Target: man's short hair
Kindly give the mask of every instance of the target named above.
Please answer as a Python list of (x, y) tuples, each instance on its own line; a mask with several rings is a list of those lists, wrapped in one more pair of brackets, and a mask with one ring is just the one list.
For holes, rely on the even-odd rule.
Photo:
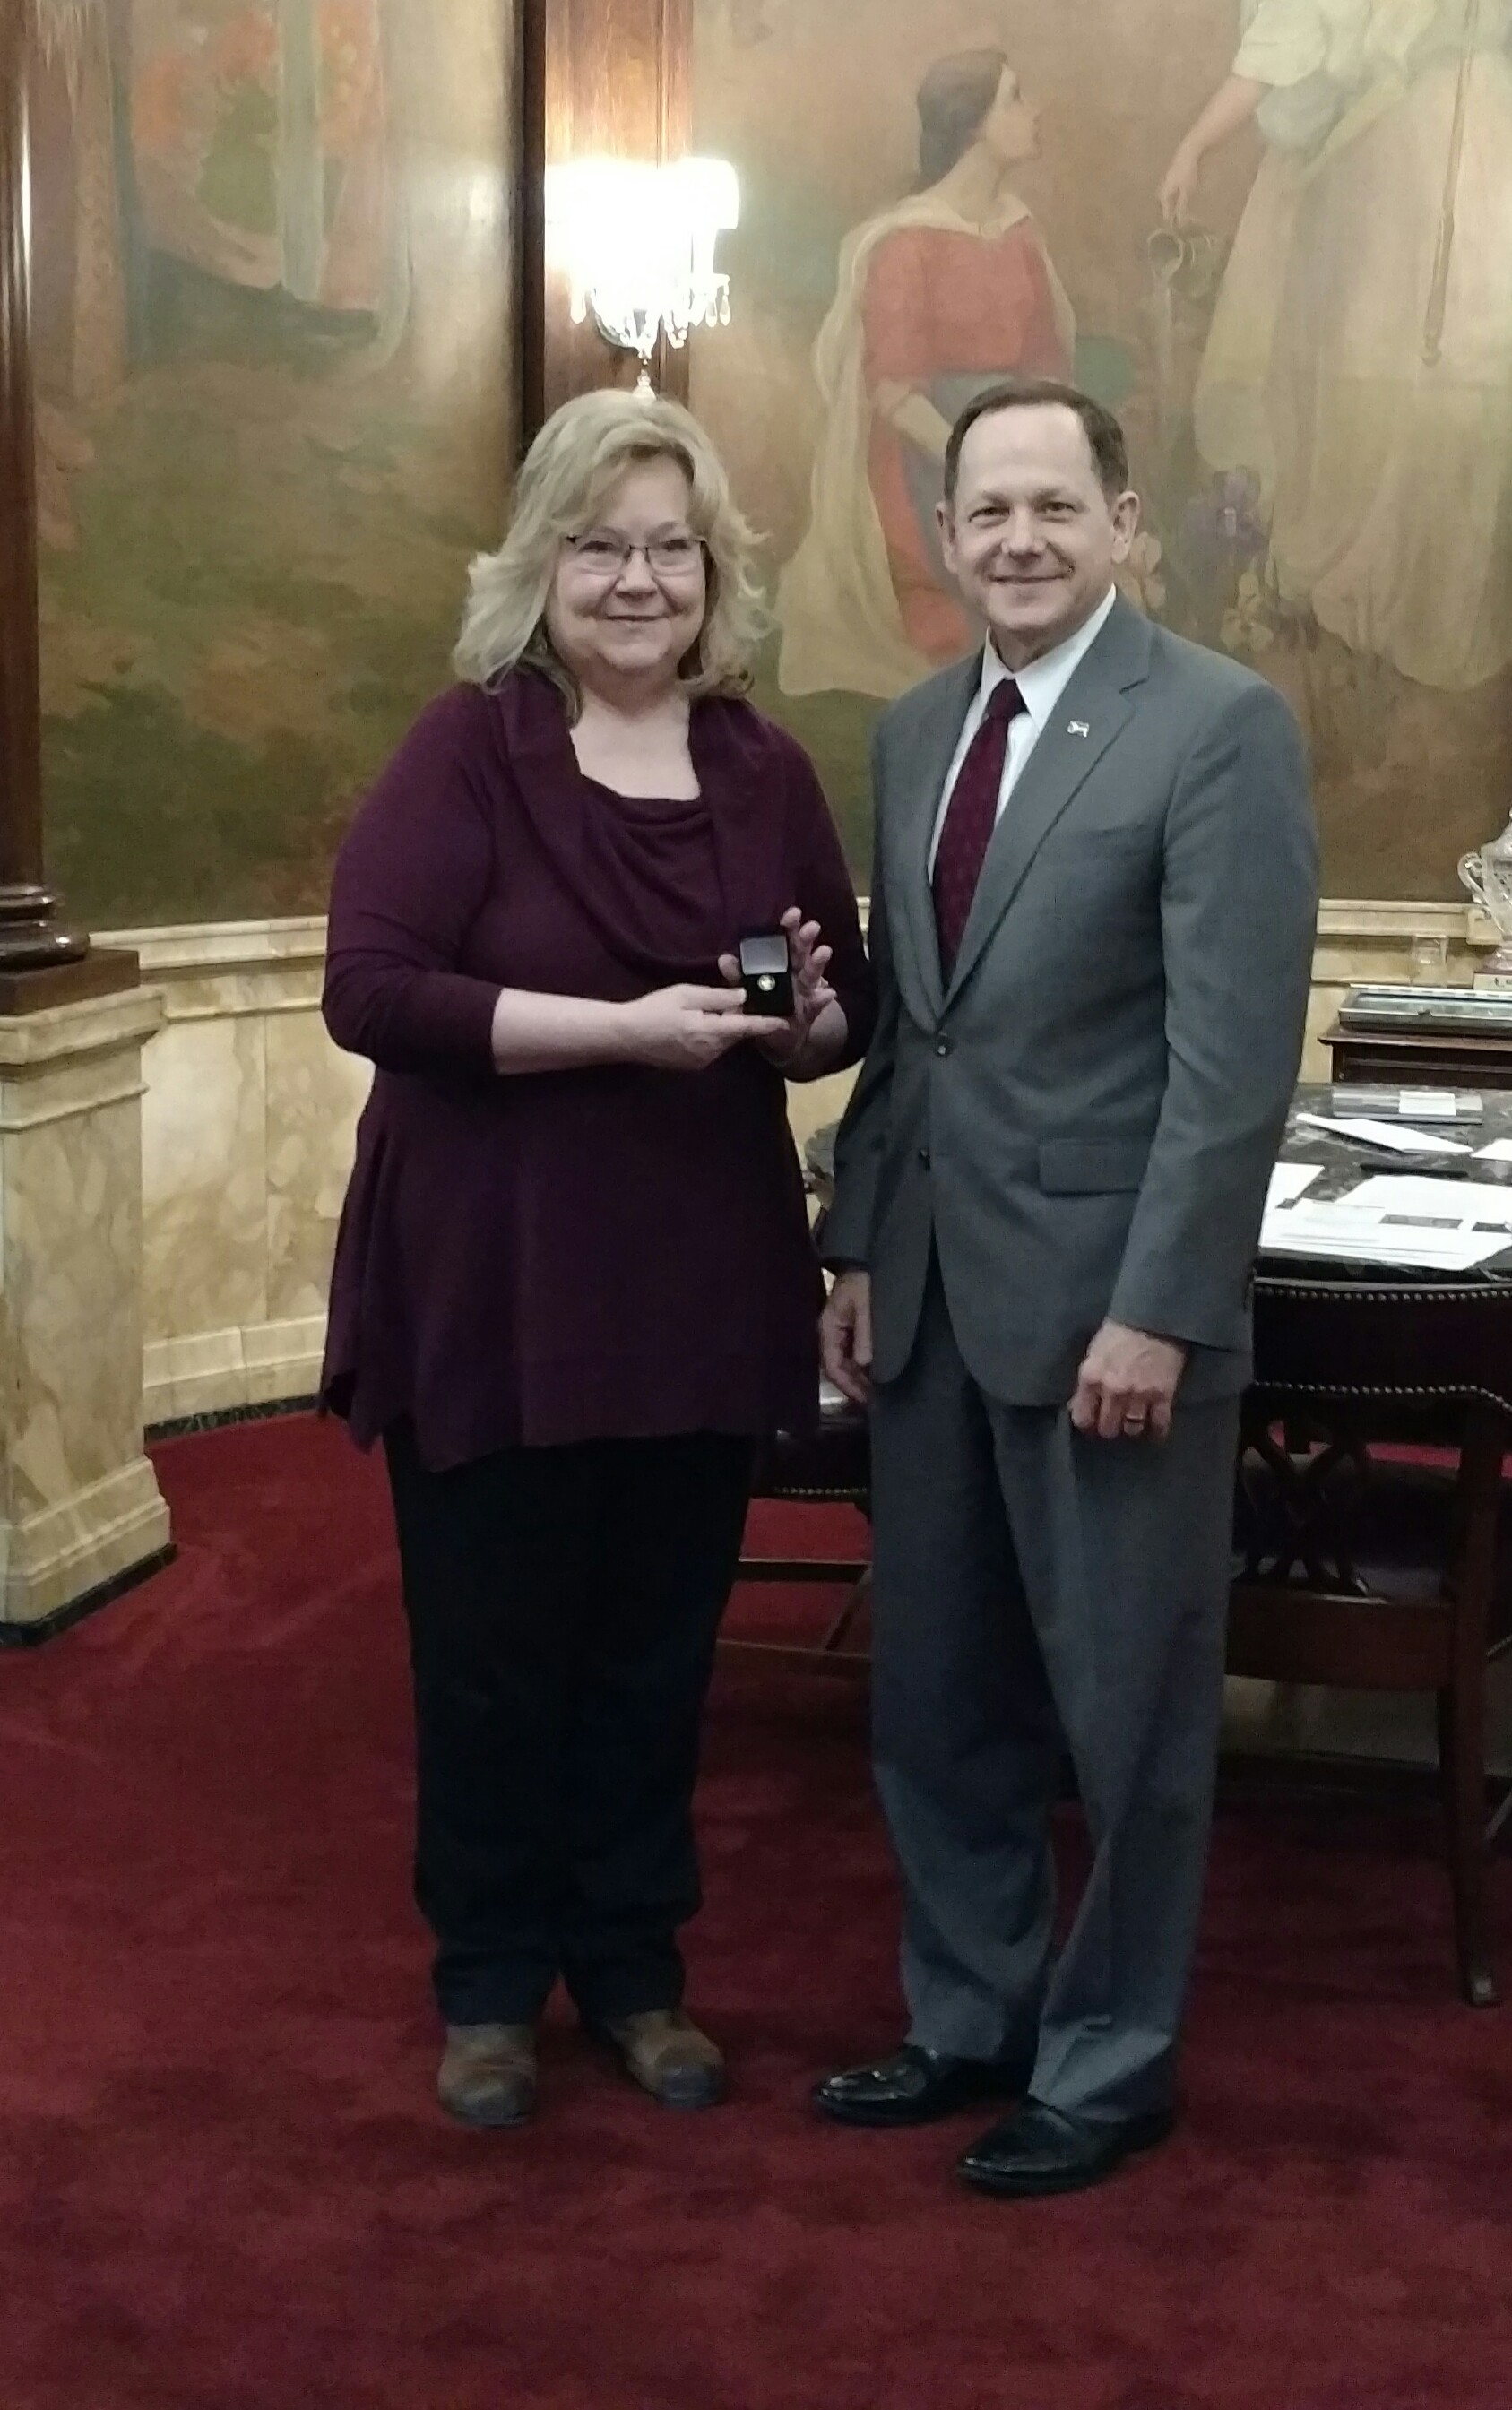
[(947, 503), (954, 503), (962, 446), (970, 429), (981, 418), (1014, 408), (1057, 406), (1069, 409), (1082, 423), (1101, 486), (1111, 500), (1128, 487), (1129, 469), (1127, 443), (1120, 423), (1108, 409), (1080, 389), (1055, 380), (1012, 377), (991, 385), (973, 398), (957, 416), (948, 440), (944, 461), (944, 493)]

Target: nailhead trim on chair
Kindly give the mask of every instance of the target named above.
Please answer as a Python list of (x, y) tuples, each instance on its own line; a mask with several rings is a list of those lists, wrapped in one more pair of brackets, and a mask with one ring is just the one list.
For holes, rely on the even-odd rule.
[(775, 1500), (779, 1502), (858, 1503), (863, 1494), (851, 1487), (829, 1488), (803, 1488), (783, 1486), (764, 1488), (756, 1493), (757, 1500)]
[[(1321, 1281), (1272, 1279), (1261, 1272), (1257, 1285), (1263, 1299), (1311, 1305), (1322, 1300), (1345, 1306), (1473, 1305), (1512, 1310), (1512, 1281), (1480, 1284), (1397, 1285), (1388, 1287)], [(1345, 1385), (1316, 1379), (1301, 1382), (1269, 1378), (1258, 1374), (1254, 1386), (1264, 1392), (1360, 1399), (1398, 1399), (1421, 1401), (1456, 1401), (1486, 1403), (1512, 1418), (1512, 1398), (1476, 1384), (1424, 1385)]]

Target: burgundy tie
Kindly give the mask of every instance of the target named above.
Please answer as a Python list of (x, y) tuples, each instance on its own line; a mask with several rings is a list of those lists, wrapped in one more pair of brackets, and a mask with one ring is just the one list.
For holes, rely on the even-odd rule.
[(1026, 708), (1015, 680), (1004, 677), (994, 689), (983, 719), (971, 740), (952, 790), (936, 852), (932, 881), (942, 974), (948, 982), (951, 977), (996, 820), (1010, 720)]

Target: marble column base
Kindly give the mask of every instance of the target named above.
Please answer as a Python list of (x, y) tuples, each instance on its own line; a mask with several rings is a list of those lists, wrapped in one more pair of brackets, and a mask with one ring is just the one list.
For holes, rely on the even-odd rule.
[(144, 1451), (141, 1305), (141, 1052), (163, 1017), (159, 991), (137, 988), (0, 1020), (0, 1635), (42, 1623), (161, 1556), (170, 1542), (169, 1517)]
[(0, 1636), (6, 1626), (25, 1627), (60, 1618), (93, 1592), (111, 1587), (139, 1566), (154, 1565), (169, 1552), (169, 1520), (151, 1462), (145, 1455), (65, 1502), (0, 1532), (5, 1580), (0, 1595)]

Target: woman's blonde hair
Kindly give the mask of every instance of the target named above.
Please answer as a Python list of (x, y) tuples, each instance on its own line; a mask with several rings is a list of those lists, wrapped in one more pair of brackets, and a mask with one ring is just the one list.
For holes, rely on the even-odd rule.
[(645, 399), (620, 389), (599, 389), (566, 401), (545, 422), (531, 443), (516, 480), (510, 526), (501, 548), (474, 559), (470, 571), (469, 598), (452, 663), (459, 679), (485, 686), (521, 662), (537, 667), (560, 688), (574, 717), (582, 704), (578, 683), (552, 646), (544, 617), (563, 539), (590, 528), (618, 479), (635, 464), (665, 457), (676, 461), (691, 480), (689, 525), (705, 548), (706, 607), (700, 634), (679, 667), (679, 683), (690, 696), (743, 694), (749, 688), (754, 652), (771, 621), (751, 565), (757, 539), (732, 499), (727, 474), (704, 431), (687, 410), (664, 398)]

